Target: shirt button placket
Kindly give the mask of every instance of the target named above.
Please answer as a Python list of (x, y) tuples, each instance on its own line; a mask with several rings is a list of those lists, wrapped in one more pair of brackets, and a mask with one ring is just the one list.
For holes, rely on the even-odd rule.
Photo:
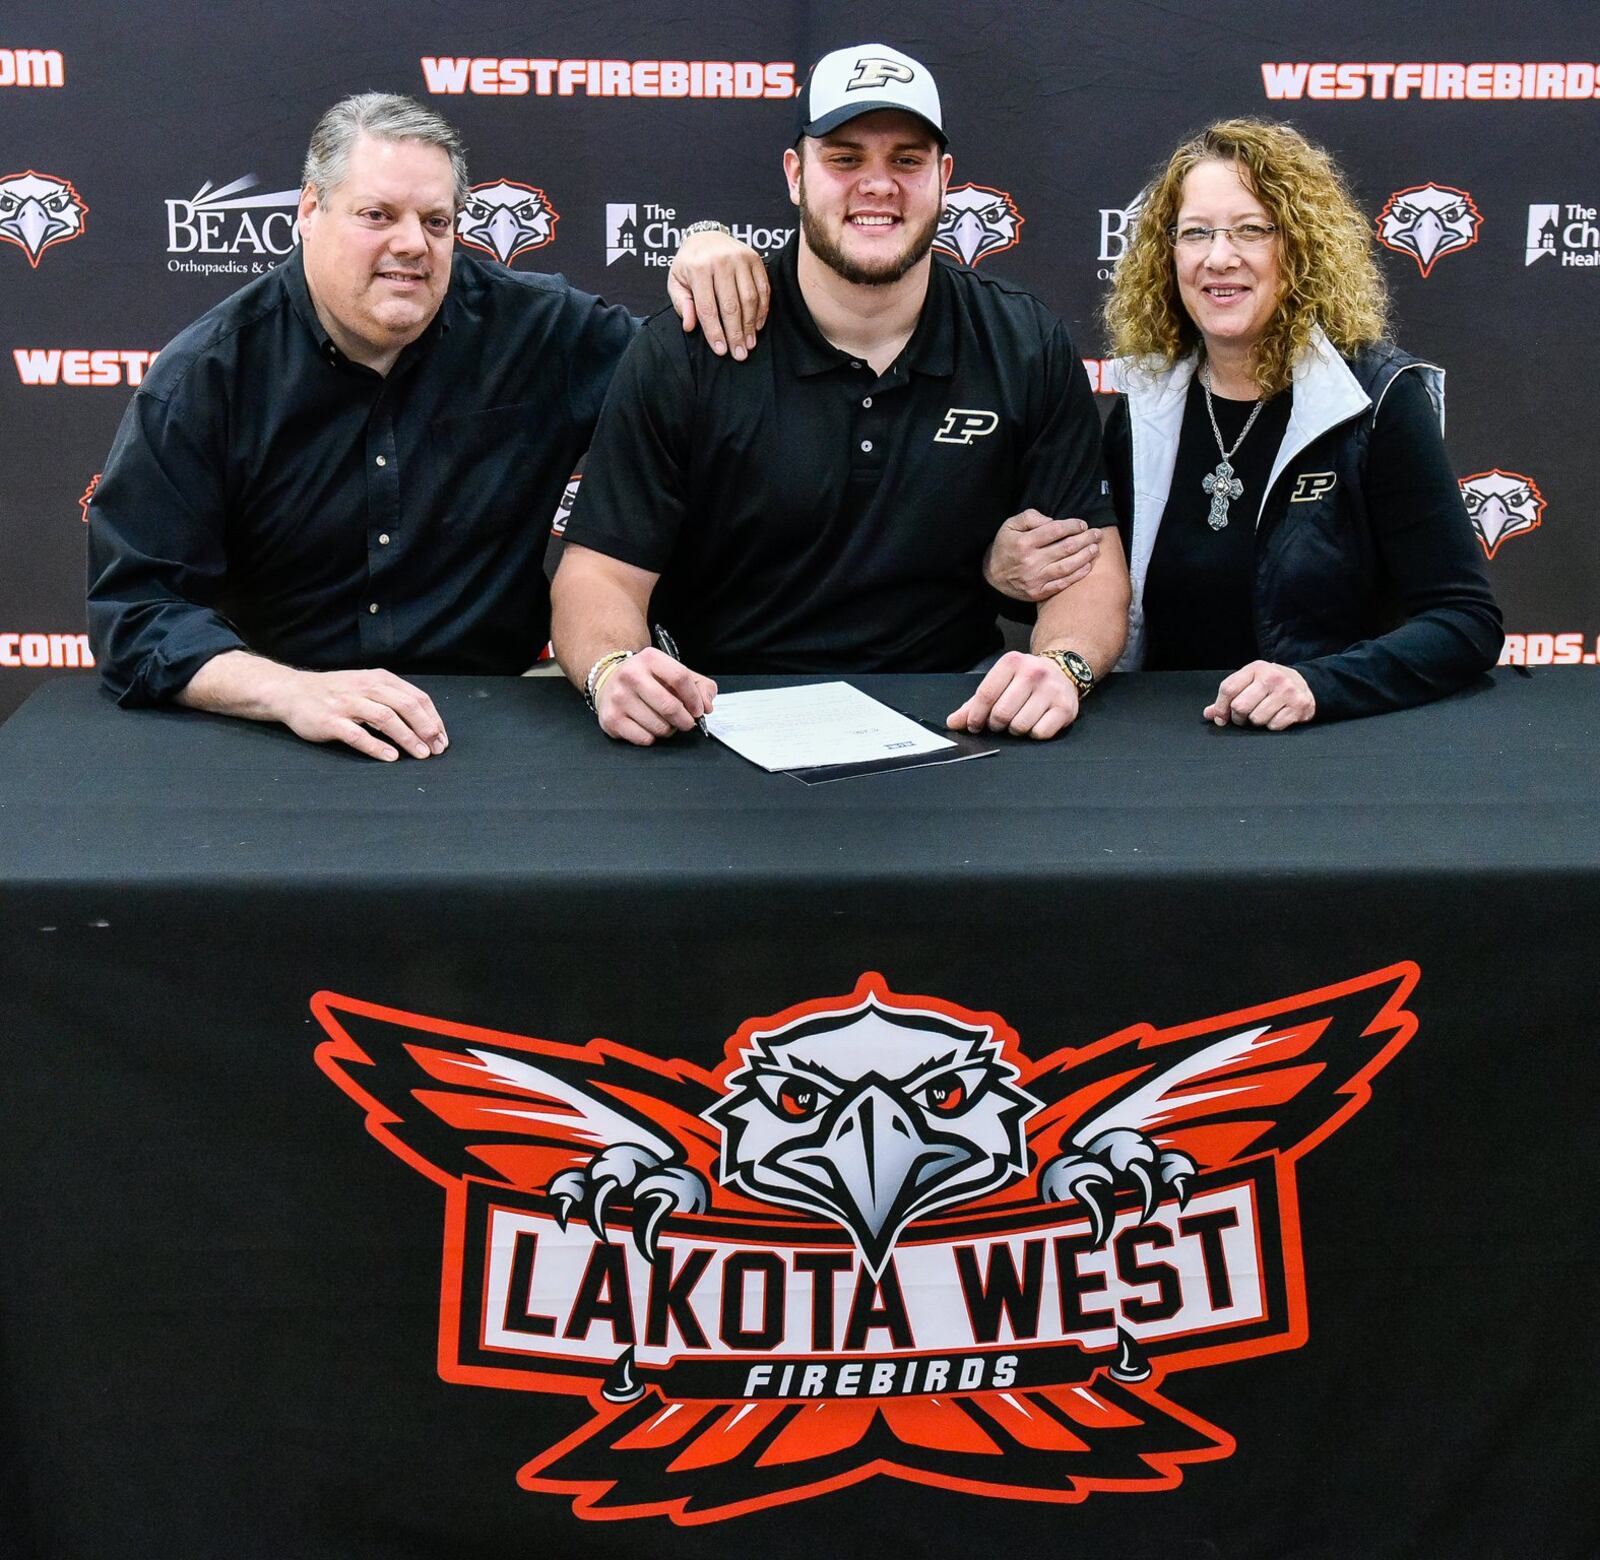
[[(857, 473), (875, 476), (881, 473), (884, 447), (883, 413), (875, 410), (877, 395), (863, 392), (862, 384), (852, 385), (850, 394), (856, 403), (853, 416), (852, 464)], [(868, 386), (876, 388), (872, 371), (863, 364), (852, 362), (852, 370), (860, 370), (859, 378)]]
[(395, 646), (394, 602), (396, 598), (395, 579), (398, 548), (394, 545), (398, 531), (400, 494), (394, 422), (385, 394), (381, 392), (368, 423), (366, 445), (369, 593), (357, 621), (363, 651), (371, 659), (389, 659)]

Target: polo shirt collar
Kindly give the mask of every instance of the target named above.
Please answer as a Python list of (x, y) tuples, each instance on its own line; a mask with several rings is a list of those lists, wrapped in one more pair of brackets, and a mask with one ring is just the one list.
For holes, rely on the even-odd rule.
[[(798, 254), (800, 239), (798, 231), (777, 255), (772, 270), (776, 306), (772, 318), (788, 335), (797, 377), (808, 377), (830, 372), (853, 360), (821, 333), (808, 309), (798, 279)], [(918, 323), (899, 360), (911, 371), (934, 377), (951, 377), (955, 367), (955, 326), (953, 288), (944, 263), (936, 256), (930, 268), (929, 287)]]

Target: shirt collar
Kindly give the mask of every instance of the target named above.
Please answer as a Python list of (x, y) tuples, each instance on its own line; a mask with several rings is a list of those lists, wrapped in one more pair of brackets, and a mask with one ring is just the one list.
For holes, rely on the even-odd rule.
[[(293, 309), (315, 342), (317, 354), (338, 368), (345, 370), (364, 371), (341, 351), (324, 327), (316, 311), (304, 273), (303, 250), (297, 245), (293, 252), (278, 268)], [(439, 309), (422, 334), (402, 351), (390, 375), (409, 367), (441, 333), (448, 331), (459, 310), (458, 294), (460, 277), (455, 262), (461, 258), (459, 252), (453, 259), (451, 284)]]
[[(800, 238), (797, 232), (777, 255), (770, 268), (774, 299), (771, 321), (787, 335), (798, 378), (819, 375), (855, 361), (821, 334), (807, 306), (798, 281), (798, 253)], [(955, 327), (953, 285), (944, 262), (935, 256), (930, 270), (929, 287), (918, 323), (900, 359), (909, 370), (933, 377), (950, 377), (954, 371)]]

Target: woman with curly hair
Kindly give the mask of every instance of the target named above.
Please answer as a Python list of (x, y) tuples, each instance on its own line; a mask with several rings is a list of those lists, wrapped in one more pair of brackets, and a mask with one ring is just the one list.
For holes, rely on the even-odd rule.
[(1286, 125), (1239, 118), (1215, 124), (1178, 148), (1152, 185), (1105, 310), (1126, 391), (1106, 429), (1107, 459), (1134, 590), (1124, 667), (1227, 670), (1206, 719), (1272, 729), (1414, 705), (1459, 688), (1496, 662), (1502, 625), (1442, 439), (1443, 372), (1385, 343), (1386, 299), (1364, 218), (1328, 155)]

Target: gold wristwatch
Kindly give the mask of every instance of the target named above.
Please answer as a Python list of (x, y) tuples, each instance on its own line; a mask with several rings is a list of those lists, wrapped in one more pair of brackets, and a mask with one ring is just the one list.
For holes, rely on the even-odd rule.
[(1049, 649), (1037, 653), (1054, 662), (1075, 684), (1080, 700), (1087, 697), (1096, 685), (1095, 673), (1085, 658), (1075, 650)]

